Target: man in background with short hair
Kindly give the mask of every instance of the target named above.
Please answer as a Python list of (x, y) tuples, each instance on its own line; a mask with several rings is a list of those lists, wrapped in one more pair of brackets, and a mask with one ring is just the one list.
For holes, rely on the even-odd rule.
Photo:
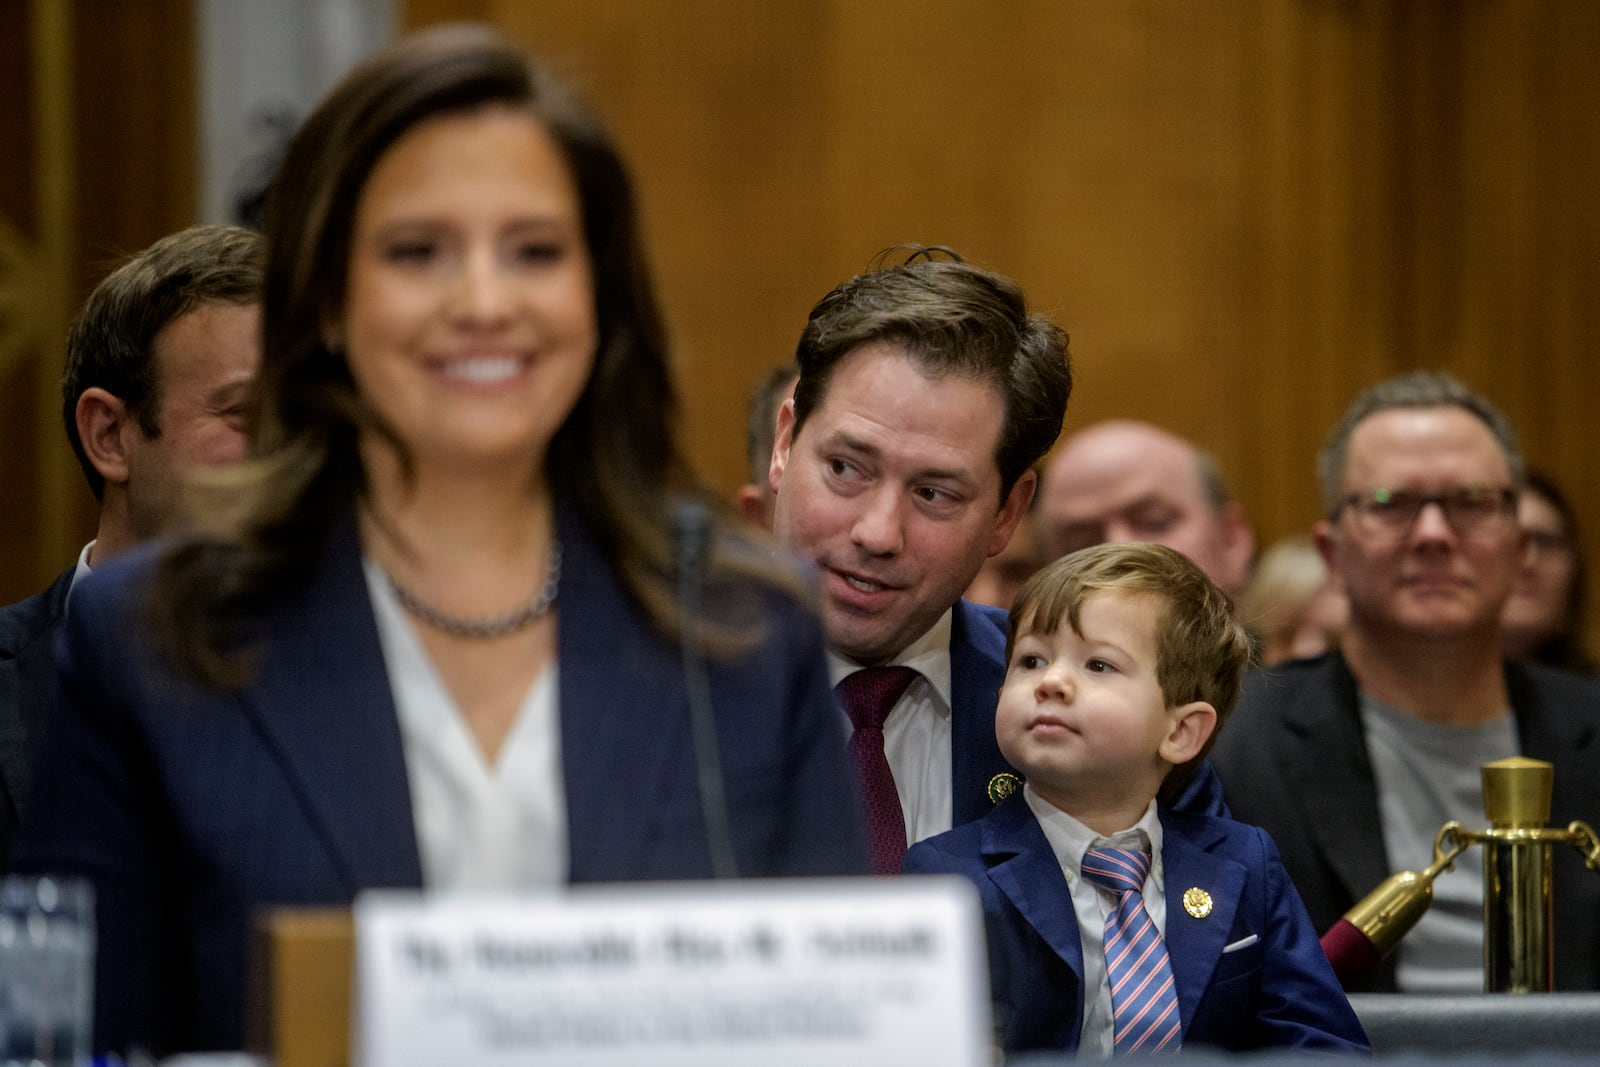
[[(1349, 619), (1339, 650), (1250, 675), (1233, 722), (1212, 753), (1234, 816), (1269, 830), (1319, 932), (1323, 933), (1392, 872), (1427, 867), (1438, 831), (1450, 819), (1475, 829), (1484, 826), (1480, 765), (1519, 754), (1554, 764), (1551, 823), (1600, 820), (1600, 690), (1587, 678), (1500, 658), (1500, 618), (1522, 560), (1525, 539), (1514, 510), (1525, 467), (1511, 425), (1490, 402), (1443, 373), (1416, 373), (1382, 383), (1360, 396), (1334, 428), (1318, 460), (1326, 517), (1317, 524), (1316, 540), (1334, 581), (1348, 597)], [(1483, 990), (1482, 853), (1472, 847), (1434, 882), (1434, 903), (1391, 958), (1369, 976), (1372, 990), (1410, 992), (1475, 992)], [(1555, 985), (1560, 990), (1600, 990), (1600, 878), (1575, 855), (1553, 856)]]
[(0, 864), (4, 861), (26, 800), (32, 751), (43, 721), (53, 667), (53, 639), (65, 613), (72, 585), (96, 566), (164, 530), (177, 512), (185, 472), (192, 467), (233, 463), (245, 457), (248, 390), (260, 361), (260, 296), (265, 250), (261, 235), (236, 227), (199, 226), (168, 236), (123, 263), (94, 289), (71, 328), (62, 382), (63, 414), (67, 435), (100, 507), (96, 534), (77, 560), (45, 592), (0, 610)]

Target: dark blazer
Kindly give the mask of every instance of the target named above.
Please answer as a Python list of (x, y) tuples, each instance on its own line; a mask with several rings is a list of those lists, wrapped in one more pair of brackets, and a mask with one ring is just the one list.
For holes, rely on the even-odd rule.
[[(1162, 854), (1167, 904), (1165, 939), (1178, 995), (1184, 1046), (1211, 1045), (1238, 1051), (1274, 1047), (1365, 1051), (1366, 1037), (1332, 971), (1267, 833), (1229, 820), (1160, 810), (1164, 839)], [(1082, 947), (1069, 889), (1053, 850), (1021, 794), (1002, 802), (988, 817), (917, 844), (907, 853), (905, 872), (965, 875), (977, 888), (984, 909), (996, 1027), (1006, 1052), (1076, 1049), (1083, 1021)], [(1192, 917), (1181, 904), (1184, 890), (1196, 886), (1211, 894), (1212, 910), (1203, 918)], [(1254, 943), (1223, 951), (1253, 936)]]
[[(1323, 933), (1390, 873), (1386, 859), (1375, 780), (1361, 725), (1357, 684), (1342, 656), (1336, 652), (1249, 675), (1239, 705), (1212, 754), (1236, 818), (1265, 827), (1283, 848), (1283, 858), (1318, 931)], [(1551, 824), (1563, 827), (1576, 818), (1600, 827), (1600, 685), (1576, 675), (1527, 664), (1508, 662), (1504, 672), (1523, 754), (1555, 764)], [(1558, 846), (1554, 858), (1555, 979), (1558, 990), (1600, 990), (1600, 879), (1572, 849)], [(1393, 958), (1373, 973), (1372, 990), (1394, 990)], [(1422, 869), (1433, 857), (1419, 855), (1410, 869)]]
[[(989, 787), (995, 776), (1004, 772), (1022, 778), (1000, 752), (995, 732), (995, 713), (1007, 666), (1005, 657), (1008, 613), (998, 608), (975, 604), (962, 598), (954, 606), (951, 631), (952, 717), (952, 826), (959, 826), (987, 815), (996, 804)], [(1174, 809), (1202, 814), (1227, 816), (1228, 812), (1218, 777), (1208, 761), (1203, 761), (1174, 805)]]
[[(402, 743), (352, 521), (339, 528), (310, 584), (265, 615), (261, 662), (252, 682), (240, 693), (199, 692), (165, 672), (130, 620), (152, 566), (149, 552), (100, 570), (75, 593), (62, 650), (58, 714), (42, 750), (38, 788), (18, 845), (18, 868), (92, 878), (98, 897), (96, 1048), (120, 1049), (135, 1041), (155, 1051), (238, 1048), (243, 1040), (247, 927), (256, 910), (271, 905), (347, 905), (361, 889), (423, 885)], [(560, 516), (564, 556), (559, 602), (560, 724), (572, 882), (700, 878), (711, 875), (679, 649), (653, 631), (576, 520)], [(758, 646), (735, 661), (712, 662), (709, 676), (739, 872), (752, 876), (864, 874), (867, 858), (840, 728), (828, 686), (819, 625), (810, 612), (773, 595)]]
[(0, 610), (0, 872), (4, 867), (31, 782), (32, 755), (43, 720), (54, 666), (54, 640), (63, 619), (76, 565), (63, 572), (45, 591)]
[(951, 635), (952, 825), (958, 826), (987, 815), (994, 806), (988, 785), (997, 774), (1017, 773), (999, 752), (995, 729), (995, 714), (999, 691), (1006, 673), (1005, 651), (1007, 612), (961, 599), (953, 607)]

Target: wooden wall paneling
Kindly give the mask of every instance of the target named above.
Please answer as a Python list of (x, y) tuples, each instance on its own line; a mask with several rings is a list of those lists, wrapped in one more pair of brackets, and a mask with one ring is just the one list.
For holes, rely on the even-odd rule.
[(6, 8), (5, 25), (19, 32), (0, 34), (0, 65), (28, 86), (13, 99), (28, 106), (6, 109), (7, 142), (25, 145), (31, 178), (8, 185), (3, 212), (7, 262), (0, 269), (0, 292), (25, 294), (24, 304), (0, 302), (0, 325), (9, 330), (26, 319), (27, 349), (11, 366), (6, 411), (25, 405), (26, 416), (7, 423), (27, 425), (31, 440), (7, 456), (0, 492), (7, 562), (0, 570), (0, 598), (9, 601), (34, 592), (73, 558), (93, 527), (94, 504), (63, 435), (58, 384), (68, 323), (80, 300), (114, 260), (193, 220), (192, 12), (187, 0), (156, 0), (138, 5), (108, 5), (89, 0), (35, 0)]
[(1304, 481), (1307, 461), (1296, 446), (1307, 418), (1303, 409), (1313, 381), (1300, 310), (1301, 294), (1309, 290), (1296, 222), (1303, 212), (1301, 186), (1289, 180), (1302, 156), (1297, 141), (1301, 133), (1289, 91), (1299, 67), (1301, 26), (1290, 5), (1269, 3), (1256, 6), (1237, 55), (1244, 82), (1235, 117), (1240, 130), (1239, 187), (1232, 218), (1244, 271), (1236, 305), (1221, 309), (1236, 325), (1235, 347), (1210, 354), (1217, 365), (1235, 367), (1237, 389), (1217, 415), (1237, 425), (1245, 455), (1227, 460), (1225, 470), (1262, 535), (1297, 528), (1309, 520), (1294, 489)]
[[(0, 561), (0, 603), (16, 600), (32, 590), (37, 542), (35, 531), (35, 448), (38, 437), (33, 415), (36, 393), (30, 369), (36, 346), (31, 329), (30, 250), (38, 230), (34, 195), (35, 167), (18, 163), (0, 168)], [(0, 159), (31, 162), (35, 156), (32, 10), (24, 4), (2, 4), (0, 7), (0, 98), (10, 103), (0, 111)]]
[(1313, 463), (1324, 434), (1360, 389), (1412, 367), (1444, 366), (1498, 398), (1525, 428), (1530, 453), (1570, 483), (1594, 485), (1597, 468), (1587, 422), (1594, 389), (1596, 229), (1600, 94), (1590, 60), (1600, 42), (1600, 8), (1491, 0), (1469, 5), (1396, 5), (1375, 0), (1237, 0), (1200, 7), (1141, 0), (1115, 5), (824, 0), (774, 8), (703, 0), (539, 5), (432, 0), (411, 5), (414, 19), (483, 15), (577, 70), (635, 165), (657, 275), (680, 351), (692, 457), (718, 485), (740, 481), (743, 397), (764, 368), (788, 354), (812, 301), (886, 245), (909, 240), (946, 243), (1016, 278), (1072, 332), (1080, 382), (1068, 428), (1116, 414), (1151, 419), (1216, 451), (1267, 541), (1307, 526), (1320, 511)]
[(1595, 646), (1595, 565), (1600, 559), (1600, 457), (1596, 453), (1592, 411), (1600, 391), (1593, 353), (1600, 329), (1600, 310), (1594, 298), (1600, 259), (1600, 206), (1592, 195), (1600, 180), (1600, 77), (1591, 61), (1600, 38), (1600, 10), (1585, 6), (1548, 6), (1507, 3), (1474, 10), (1463, 45), (1473, 77), (1462, 86), (1461, 105), (1471, 148), (1466, 156), (1471, 200), (1460, 222), (1475, 247), (1462, 258), (1464, 296), (1459, 330), (1471, 377), (1504, 407), (1516, 425), (1529, 461), (1554, 476), (1569, 494), (1580, 517), (1584, 551), (1590, 562), (1590, 645)]
[(729, 489), (743, 479), (743, 416), (748, 392), (768, 368), (790, 358), (806, 313), (825, 289), (813, 264), (816, 246), (833, 229), (819, 169), (826, 117), (817, 106), (823, 74), (818, 36), (829, 23), (815, 3), (767, 7), (705, 2), (665, 5), (598, 0), (577, 7), (497, 4), (494, 19), (509, 35), (571, 73), (615, 133), (636, 178), (651, 261), (676, 351), (687, 444), (692, 460), (716, 484)]
[[(896, 222), (958, 245), (975, 258), (1018, 278), (1038, 305), (1053, 310), (1072, 334), (1079, 379), (1068, 430), (1111, 415), (1132, 415), (1161, 421), (1228, 453), (1232, 430), (1223, 418), (1229, 384), (1214, 358), (1232, 328), (1226, 313), (1241, 283), (1233, 224), (1238, 131), (1232, 117), (1241, 88), (1231, 49), (1236, 21), (1208, 18), (1178, 5), (1146, 4), (1082, 7), (1047, 4), (1011, 5), (992, 18), (971, 18), (960, 28), (901, 17), (905, 9), (871, 4), (852, 7), (841, 29), (837, 92), (842, 101), (871, 100), (860, 125), (840, 121), (833, 150), (839, 160), (838, 187), (849, 190), (841, 228), (891, 239)], [(882, 73), (883, 55), (902, 56), (893, 79)], [(1169, 45), (1180, 38), (1192, 46), (1178, 51)], [(944, 16), (958, 5), (933, 6)]]
[(1397, 297), (1393, 307), (1396, 370), (1447, 368), (1464, 374), (1463, 352), (1456, 333), (1463, 294), (1461, 280), (1465, 249), (1461, 215), (1466, 210), (1464, 125), (1459, 104), (1463, 78), (1460, 20), (1443, 9), (1419, 5), (1395, 9), (1392, 15), (1394, 109), (1397, 114), (1391, 167), (1385, 177), (1392, 191), (1387, 205), (1396, 268), (1391, 281)]
[(77, 218), (82, 236), (78, 297), (85, 295), (116, 262), (162, 236), (194, 223), (197, 199), (194, 17), (191, 0), (143, 0), (138, 5), (105, 4), (95, 0), (74, 0), (80, 32), (73, 41), (74, 76), (77, 82), (76, 150), (82, 177), (78, 187)]
[(0, 379), (5, 385), (5, 449), (0, 480), (0, 526), (4, 527), (5, 566), (0, 569), (0, 602), (10, 602), (37, 591), (55, 562), (49, 547), (69, 536), (71, 517), (67, 479), (71, 464), (60, 454), (57, 389), (51, 368), (68, 309), (71, 244), (71, 201), (74, 171), (66, 137), (73, 111), (69, 59), (73, 23), (70, 9), (57, 2), (11, 7), (0, 19), (0, 38), (10, 55), (5, 98), (15, 103), (4, 115), (4, 143), (17, 151), (5, 158), (21, 161), (5, 185), (0, 206)]
[(1259, 323), (1251, 377), (1232, 392), (1247, 449), (1243, 461), (1229, 470), (1265, 544), (1308, 527), (1322, 512), (1314, 462), (1324, 435), (1360, 387), (1393, 371), (1392, 331), (1395, 266), (1385, 208), (1389, 161), (1389, 70), (1380, 10), (1364, 5), (1285, 4), (1257, 4), (1251, 51), (1253, 100), (1247, 101), (1242, 116), (1252, 129), (1240, 222), (1257, 277), (1253, 300), (1233, 310)]

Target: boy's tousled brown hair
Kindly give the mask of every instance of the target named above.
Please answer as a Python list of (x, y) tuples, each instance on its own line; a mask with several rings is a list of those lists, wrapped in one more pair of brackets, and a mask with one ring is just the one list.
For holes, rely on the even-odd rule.
[(1011, 611), (1007, 640), (1007, 663), (1020, 632), (1055, 632), (1064, 622), (1079, 634), (1082, 605), (1092, 593), (1112, 591), (1154, 595), (1164, 606), (1157, 624), (1157, 678), (1168, 708), (1203, 700), (1215, 709), (1218, 723), (1198, 756), (1170, 770), (1157, 798), (1167, 804), (1180, 795), (1214, 744), (1239, 695), (1243, 675), (1250, 665), (1252, 645), (1245, 629), (1234, 617), (1232, 602), (1190, 559), (1164, 546), (1142, 543), (1115, 543), (1090, 547), (1066, 556), (1038, 572), (1021, 589)]

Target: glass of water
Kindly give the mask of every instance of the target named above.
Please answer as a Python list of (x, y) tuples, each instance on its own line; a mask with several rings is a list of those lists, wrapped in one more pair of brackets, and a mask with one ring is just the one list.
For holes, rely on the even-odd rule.
[(92, 885), (80, 879), (12, 876), (0, 880), (0, 1064), (20, 1063), (65, 1067), (88, 1062), (90, 1053), (95, 935)]

